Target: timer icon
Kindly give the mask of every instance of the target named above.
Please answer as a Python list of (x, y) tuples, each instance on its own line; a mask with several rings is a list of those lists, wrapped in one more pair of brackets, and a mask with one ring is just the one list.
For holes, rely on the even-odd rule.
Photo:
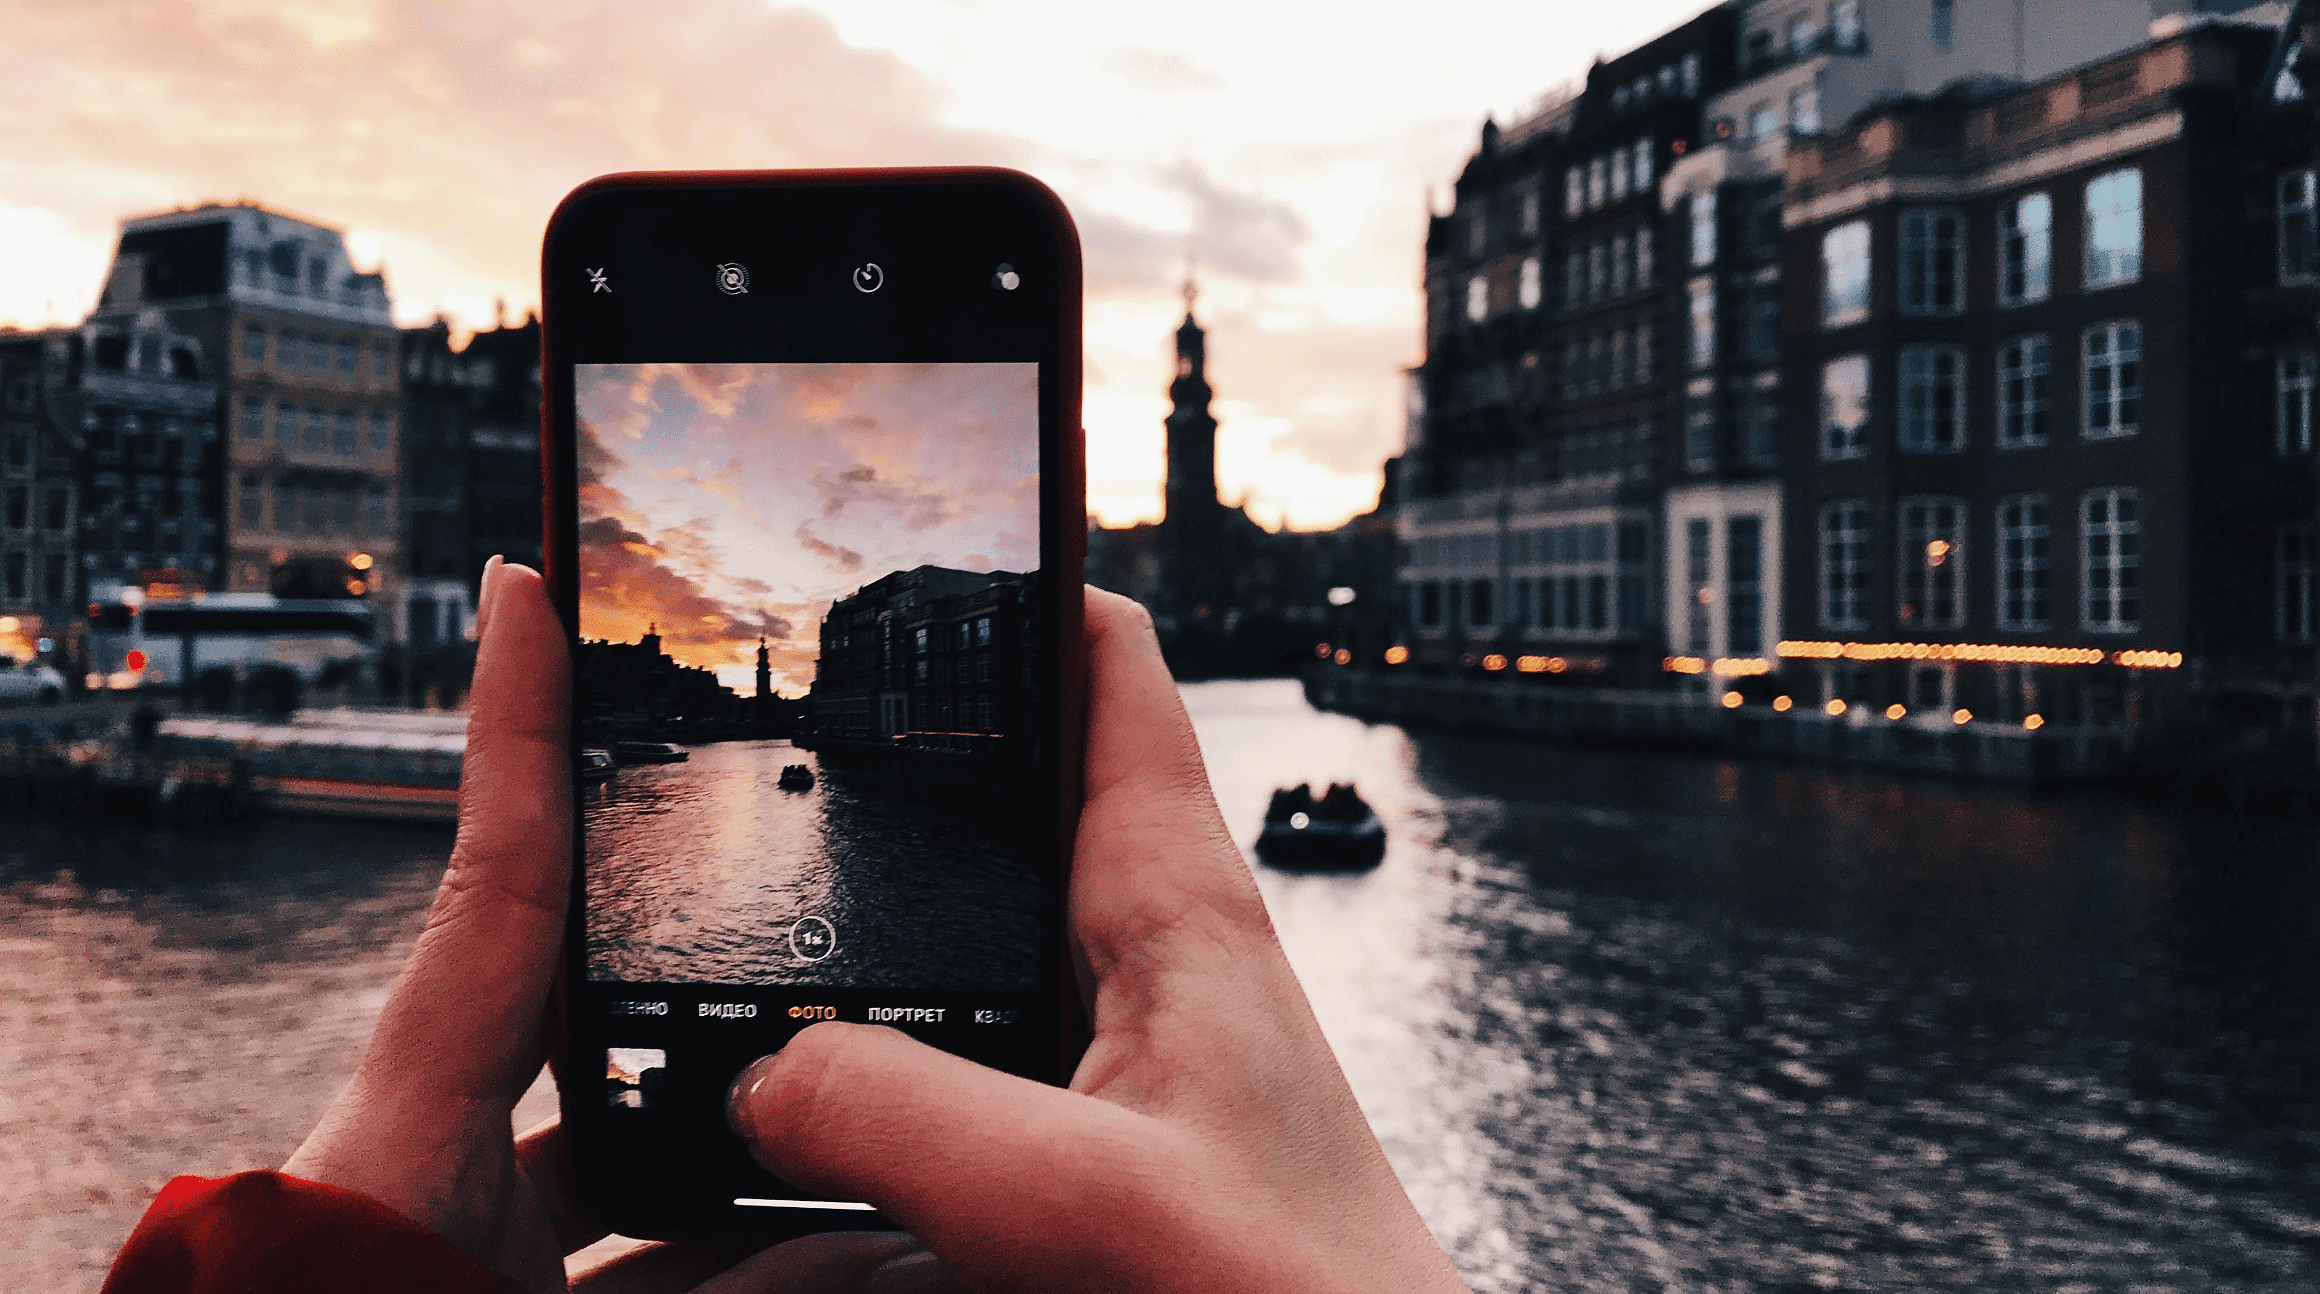
[(875, 262), (863, 264), (854, 270), (852, 280), (857, 290), (866, 294), (876, 292), (882, 286), (884, 277), (882, 268)]
[(745, 266), (739, 263), (723, 263), (716, 266), (716, 280), (718, 288), (727, 295), (735, 295), (746, 294), (748, 287), (748, 273)]

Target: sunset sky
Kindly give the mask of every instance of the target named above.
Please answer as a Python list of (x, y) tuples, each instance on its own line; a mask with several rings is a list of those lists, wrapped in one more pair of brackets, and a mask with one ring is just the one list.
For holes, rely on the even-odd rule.
[(1402, 369), (1421, 358), (1419, 282), (1427, 204), (1439, 207), (1487, 112), (1509, 121), (1547, 89), (1705, 7), (1697, 1), (1442, 0), (1387, 9), (1221, 0), (1131, 6), (1045, 0), (896, 0), (812, 6), (717, 0), (425, 4), (415, 0), (0, 0), (8, 64), (0, 91), (0, 324), (76, 320), (93, 303), (120, 218), (199, 202), (247, 197), (349, 229), (364, 263), (383, 259), (400, 320), (488, 324), (497, 298), (519, 316), (537, 300), (538, 234), (557, 197), (591, 174), (623, 169), (985, 163), (1019, 166), (1052, 183), (1075, 211), (1088, 252), (1088, 424), (1091, 508), (1110, 524), (1158, 514), (1170, 339), (1187, 255), (1197, 257), (1218, 404), (1222, 492), (1268, 524), (1330, 526), (1375, 501), (1378, 464), (1402, 442)]
[(1038, 441), (1036, 364), (590, 365), (579, 370), (581, 634), (630, 643), (657, 623), (665, 651), (682, 664), (715, 669), (726, 686), (752, 693), (757, 640), (767, 639), (776, 691), (801, 696), (813, 680), (819, 620), (832, 601), (887, 573), (929, 564), (968, 570), (1032, 571), (1038, 564)]

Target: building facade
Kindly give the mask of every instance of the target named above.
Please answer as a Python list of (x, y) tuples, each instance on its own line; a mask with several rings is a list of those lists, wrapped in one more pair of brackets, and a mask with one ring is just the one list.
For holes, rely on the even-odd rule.
[(1039, 676), (1036, 573), (978, 572), (923, 566), (888, 574), (833, 603), (820, 625), (820, 649), (811, 696), (812, 741), (817, 749), (836, 753), (854, 747), (966, 756), (985, 762), (1031, 760), (1039, 755), (1035, 681)]
[(67, 399), (59, 378), (70, 341), (64, 329), (0, 335), (0, 650), (23, 661), (38, 655), (57, 663), (70, 680), (81, 671), (66, 667), (82, 604), (77, 539), (80, 462), (76, 407)]
[(1397, 515), (1403, 552), (1399, 581), (1410, 655), (1421, 667), (1544, 672), (1631, 682), (1657, 672), (1665, 639), (1653, 564), (1658, 517), (1681, 400), (1682, 271), (1658, 190), (1665, 169), (1698, 141), (1700, 102), (1732, 79), (1737, 9), (1727, 4), (1590, 71), (1584, 88), (1503, 131), (1486, 124), (1481, 147), (1456, 184), (1453, 211), (1431, 220), (1426, 247), (1427, 357), (1417, 374)]
[(151, 320), (191, 339), (215, 367), (222, 539), (217, 570), (205, 583), (209, 588), (317, 596), (390, 597), (403, 576), (400, 491), (398, 349), (383, 275), (355, 270), (340, 231), (249, 204), (210, 205), (125, 221), (116, 257), (92, 324), (126, 316)]
[(1784, 413), (1779, 451), (1785, 520), (1784, 637), (1776, 649), (1783, 686), (1819, 706), (1951, 721), (2123, 723), (2192, 718), (2190, 692), (2211, 698), (2252, 684), (2274, 666), (2275, 570), (2284, 528), (2309, 516), (2308, 500), (2264, 486), (2279, 462), (2272, 420), (2246, 400), (2243, 315), (2250, 109), (2273, 41), (2262, 29), (2210, 23), (2010, 92), (1899, 103), (1787, 151)]

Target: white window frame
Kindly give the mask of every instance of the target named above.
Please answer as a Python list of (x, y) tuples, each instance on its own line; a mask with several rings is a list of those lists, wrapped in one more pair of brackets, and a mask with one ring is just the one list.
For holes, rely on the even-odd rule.
[(1868, 503), (1862, 500), (1838, 500), (1823, 506), (1816, 521), (1815, 538), (1819, 569), (1817, 599), (1820, 625), (1830, 629), (1865, 629), (1865, 617), (1870, 535)]
[(1995, 514), (1997, 595), (1995, 612), (1997, 628), (2013, 632), (2036, 632), (2048, 629), (2051, 612), (2051, 502), (2045, 494), (2026, 493), (2000, 498)]
[(2087, 491), (2080, 499), (2080, 620), (2083, 631), (2123, 635), (2140, 630), (2140, 513), (2138, 492), (2127, 488), (2106, 488)]
[(1637, 227), (1634, 234), (1636, 288), (1643, 290), (1651, 287), (1655, 271), (1654, 236), (1650, 225)]
[(1945, 346), (1906, 346), (1897, 355), (1897, 447), (1908, 453), (1956, 453), (1966, 449), (1967, 433), (1965, 416), (1966, 356), (1961, 348)]
[(2308, 350), (2275, 357), (2275, 416), (2276, 450), (2281, 457), (2312, 451), (2314, 447), (2314, 396), (2317, 356)]
[[(2081, 336), (2082, 410), (2080, 422), (2082, 439), (2117, 439), (2138, 433), (2141, 398), (2140, 373), (2141, 329), (2136, 319), (2111, 320), (2088, 328)], [(2097, 423), (2097, 373), (2102, 374), (2101, 401), (2103, 420)]]
[[(1856, 352), (1832, 357), (1822, 365), (1819, 401), (1819, 457), (1825, 462), (1865, 457), (1869, 450), (1868, 424), (1873, 403), (1873, 368), (1868, 354)], [(1860, 376), (1860, 398), (1855, 421), (1848, 426), (1835, 420), (1830, 381), (1840, 366), (1849, 369), (1857, 366)]]
[(1691, 368), (1702, 369), (1711, 367), (1715, 364), (1717, 344), (1717, 297), (1714, 278), (1703, 276), (1692, 280), (1688, 293), (1687, 336), (1687, 354)]
[[(2090, 289), (2114, 287), (2134, 283), (2141, 279), (2144, 227), (2142, 174), (2139, 168), (2127, 167), (2104, 173), (2089, 181), (2085, 193), (2085, 262), (2084, 285)], [(2125, 246), (2107, 247), (2098, 241), (2098, 235), (2107, 228), (2113, 234), (2131, 230), (2131, 250)]]
[(1962, 313), (1964, 305), (1964, 222), (1957, 210), (1949, 208), (1915, 208), (1902, 211), (1899, 220), (1899, 306), (1901, 314), (1913, 316), (1947, 316)]
[(1636, 140), (1633, 146), (1633, 187), (1636, 192), (1642, 193), (1650, 189), (1655, 182), (1655, 152), (1652, 139), (1647, 136)]
[(1962, 498), (1924, 495), (1902, 498), (1896, 510), (1896, 620), (1904, 634), (1918, 630), (1945, 630), (1963, 627), (1966, 612), (1965, 547), (1967, 504)]
[(1566, 168), (1564, 214), (1567, 219), (1579, 217), (1585, 211), (1585, 184), (1583, 168), (1575, 165)]
[[(2052, 290), (2052, 200), (2048, 193), (2040, 191), (2020, 195), (1999, 207), (1997, 232), (1999, 252), (1997, 294), (2000, 307), (2016, 307), (2047, 299)], [(2018, 273), (2021, 279), (2018, 291), (2012, 279)]]
[(2320, 280), (2320, 186), (2316, 186), (2316, 172), (2310, 168), (2284, 172), (2275, 179), (2276, 222), (2276, 268), (2280, 285), (2309, 284)]
[(1607, 180), (1607, 159), (1600, 155), (1590, 159), (1588, 164), (1587, 183), (1587, 204), (1590, 210), (1604, 206)]
[(1703, 267), (1713, 264), (1717, 257), (1717, 190), (1707, 189), (1691, 194), (1689, 201), (1689, 257), (1692, 267)]
[[(1834, 227), (1823, 233), (1821, 250), (1822, 272), (1822, 327), (1836, 329), (1868, 318), (1872, 299), (1873, 251), (1867, 221), (1855, 220)], [(1848, 267), (1840, 279), (1838, 271), (1840, 264)], [(1857, 245), (1858, 256), (1852, 254)]]
[(2026, 334), (2003, 343), (1997, 351), (1997, 442), (2000, 449), (2034, 448), (2049, 443), (2052, 419), (2052, 346), (2046, 334)]
[(1478, 324), (1488, 318), (1490, 311), (1489, 288), (1487, 276), (1478, 272), (1467, 279), (1464, 311), (1468, 322)]
[(1525, 257), (1521, 263), (1518, 282), (1518, 300), (1524, 310), (1538, 309), (1543, 299), (1543, 277), (1540, 259), (1536, 254)]

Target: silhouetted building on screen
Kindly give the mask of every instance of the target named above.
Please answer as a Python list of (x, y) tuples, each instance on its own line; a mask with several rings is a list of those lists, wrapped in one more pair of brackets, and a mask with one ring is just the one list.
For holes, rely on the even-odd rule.
[(618, 736), (697, 741), (748, 735), (756, 704), (720, 684), (713, 670), (679, 664), (664, 652), (656, 624), (634, 644), (583, 639), (576, 653), (575, 685), (579, 692), (577, 709), (585, 739), (602, 740)]
[(1028, 761), (1038, 758), (1035, 680), (1039, 675), (1037, 573), (977, 572), (923, 566), (886, 575), (834, 603), (820, 626), (820, 653), (811, 698), (811, 745), (827, 754), (906, 752), (954, 757), (978, 763)]

